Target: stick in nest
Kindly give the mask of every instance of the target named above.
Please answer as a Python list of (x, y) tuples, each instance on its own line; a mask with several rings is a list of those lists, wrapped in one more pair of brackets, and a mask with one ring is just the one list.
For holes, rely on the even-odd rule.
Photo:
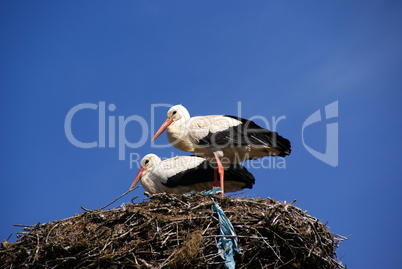
[[(129, 190), (123, 194), (118, 197), (114, 200), (106, 205), (98, 209), (91, 210), (86, 208), (82, 206), (81, 205), (81, 209), (82, 209), (87, 212), (90, 212), (102, 210), (115, 202), (132, 191), (137, 189), (140, 186), (136, 186), (134, 189), (130, 190)], [(136, 198), (136, 197), (132, 199), (132, 200)]]

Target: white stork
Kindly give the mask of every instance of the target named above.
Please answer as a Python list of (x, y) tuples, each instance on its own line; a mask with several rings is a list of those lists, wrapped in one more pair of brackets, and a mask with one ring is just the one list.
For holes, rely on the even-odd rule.
[[(175, 105), (168, 110), (167, 114), (167, 118), (155, 134), (152, 140), (153, 141), (167, 128), (167, 137), (170, 143), (178, 149), (198, 155), (207, 159), (216, 164), (220, 178), (220, 185), (222, 189), (222, 197), (224, 192), (224, 171), (222, 163), (237, 163), (252, 159), (256, 159), (265, 156), (279, 156), (283, 157), (290, 154), (291, 149), (290, 141), (282, 137), (275, 132), (262, 128), (253, 122), (242, 118), (226, 115), (215, 115), (191, 117), (186, 108), (181, 105)], [(215, 186), (217, 184), (216, 173), (215, 174)]]
[[(209, 190), (213, 187), (212, 182), (214, 179), (214, 169), (206, 159), (196, 156), (180, 156), (168, 159), (162, 161), (156, 154), (147, 154), (141, 161), (141, 168), (134, 180), (130, 188), (131, 191), (137, 185), (140, 180), (143, 188), (151, 194), (164, 192), (169, 193), (186, 193), (192, 191), (198, 191)], [(224, 172), (226, 179), (225, 186), (228, 192), (235, 192), (247, 188), (251, 189), (255, 181), (254, 176), (248, 172), (246, 168), (238, 164), (229, 166)]]

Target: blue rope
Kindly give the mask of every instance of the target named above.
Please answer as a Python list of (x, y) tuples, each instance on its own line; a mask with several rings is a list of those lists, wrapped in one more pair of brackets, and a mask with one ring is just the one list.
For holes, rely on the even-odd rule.
[[(222, 235), (218, 240), (217, 244), (218, 252), (222, 258), (226, 261), (225, 266), (229, 269), (235, 269), (234, 254), (241, 254), (241, 249), (237, 246), (238, 239), (233, 227), (230, 221), (226, 216), (221, 208), (214, 200), (212, 196), (213, 195), (222, 193), (221, 187), (217, 187), (211, 190), (203, 192), (203, 194), (210, 197), (213, 203), (212, 208), (213, 211), (217, 212), (219, 218), (220, 230), (220, 235)], [(226, 237), (225, 235), (229, 235), (231, 237)]]

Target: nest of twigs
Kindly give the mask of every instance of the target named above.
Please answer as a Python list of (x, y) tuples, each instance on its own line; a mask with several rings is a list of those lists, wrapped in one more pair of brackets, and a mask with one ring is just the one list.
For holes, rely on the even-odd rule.
[[(217, 242), (219, 235), (219, 225), (216, 213), (211, 210), (212, 200), (200, 193), (189, 196), (166, 194), (157, 194), (140, 203), (124, 204), (115, 209), (84, 212), (69, 218), (23, 228), (28, 232), (19, 235), (17, 243), (8, 243), (4, 240), (0, 249), (0, 267), (5, 268), (130, 268), (224, 268), (225, 261), (218, 255)], [(236, 268), (344, 268), (337, 258), (335, 252), (339, 244), (344, 238), (328, 231), (328, 227), (292, 204), (277, 202), (273, 200), (229, 197), (216, 197), (215, 201), (219, 204), (233, 225), (238, 237), (238, 243), (242, 250), (242, 254), (235, 254)]]

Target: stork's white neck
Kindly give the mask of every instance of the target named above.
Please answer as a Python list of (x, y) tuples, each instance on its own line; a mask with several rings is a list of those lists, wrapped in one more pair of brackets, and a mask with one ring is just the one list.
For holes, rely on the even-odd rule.
[(169, 143), (175, 147), (176, 148), (183, 151), (190, 152), (194, 152), (193, 144), (189, 141), (188, 136), (188, 132), (186, 129), (186, 123), (188, 119), (182, 118), (181, 119), (173, 122), (167, 129), (167, 136)]
[(141, 180), (141, 184), (142, 186), (147, 192), (152, 193), (162, 192), (165, 190), (161, 189), (162, 185), (162, 184), (159, 183), (161, 182), (157, 182), (159, 186), (157, 186), (155, 181), (150, 178), (150, 174), (146, 174)]

